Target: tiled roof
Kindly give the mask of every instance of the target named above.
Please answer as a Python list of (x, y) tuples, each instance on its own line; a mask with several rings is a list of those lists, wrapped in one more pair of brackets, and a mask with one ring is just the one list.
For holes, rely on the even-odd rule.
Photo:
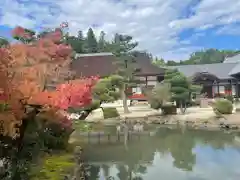
[[(71, 69), (76, 72), (76, 76), (79, 77), (84, 77), (95, 76), (97, 75), (101, 77), (107, 76), (116, 72), (117, 68), (116, 61), (115, 57), (110, 53), (96, 53), (94, 54), (78, 54), (75, 59), (72, 63), (71, 65)], [(140, 73), (139, 71), (138, 75), (161, 75), (163, 74), (165, 70), (164, 68), (160, 68), (152, 64), (149, 58), (145, 56), (138, 56), (140, 57), (136, 57), (136, 68), (140, 68)]]
[(226, 58), (223, 63), (237, 63), (238, 62), (239, 64), (240, 60), (240, 54), (230, 57)]
[(75, 71), (77, 77), (81, 77), (98, 76), (102, 77), (107, 76), (116, 72), (117, 68), (116, 64), (114, 63), (113, 56), (111, 55), (100, 55), (96, 54), (95, 56), (80, 56), (78, 57), (72, 62), (71, 67), (72, 70)]
[(173, 66), (169, 67), (172, 68), (176, 68), (186, 76), (189, 77), (193, 76), (197, 73), (206, 72), (214, 75), (220, 79), (225, 79), (234, 78), (230, 76), (233, 74), (236, 74), (237, 71), (240, 72), (240, 66), (239, 64), (235, 62), (236, 63), (223, 63), (209, 64), (191, 65)]

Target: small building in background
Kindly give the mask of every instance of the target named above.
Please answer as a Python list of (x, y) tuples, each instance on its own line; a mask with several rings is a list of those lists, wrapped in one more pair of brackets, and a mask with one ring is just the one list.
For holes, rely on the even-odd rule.
[[(94, 53), (90, 54), (77, 54), (71, 65), (71, 69), (76, 73), (75, 75), (77, 78), (95, 76), (106, 77), (112, 74), (116, 74), (118, 68), (116, 64), (117, 61), (115, 56), (111, 53)], [(143, 53), (139, 53), (136, 57), (136, 62), (134, 64), (138, 70), (135, 74), (136, 79), (141, 81), (138, 85), (129, 89), (133, 93), (129, 98), (131, 99), (142, 100), (146, 99), (143, 93), (143, 88), (153, 88), (156, 84), (164, 79), (164, 74), (165, 70), (164, 68), (160, 68), (152, 64), (151, 60), (148, 56)]]
[(186, 76), (190, 78), (194, 84), (198, 84), (203, 86), (202, 94), (203, 93), (207, 94), (207, 98), (221, 97), (226, 95), (230, 95), (235, 97), (239, 97), (240, 93), (240, 54), (235, 56), (227, 58), (225, 60), (223, 63), (207, 64), (190, 65), (172, 66), (168, 68), (176, 68)]

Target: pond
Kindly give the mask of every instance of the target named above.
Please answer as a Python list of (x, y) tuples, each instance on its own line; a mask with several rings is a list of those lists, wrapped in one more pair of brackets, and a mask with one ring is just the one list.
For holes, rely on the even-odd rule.
[(120, 180), (176, 180), (210, 180), (214, 179), (223, 180), (239, 180), (240, 174), (240, 141), (237, 134), (227, 133), (216, 131), (190, 130), (160, 128), (154, 136), (142, 136), (138, 139), (128, 141), (127, 145), (122, 142), (118, 142), (94, 144), (85, 145), (84, 152), (89, 165), (90, 176), (90, 180), (105, 180), (109, 179)]

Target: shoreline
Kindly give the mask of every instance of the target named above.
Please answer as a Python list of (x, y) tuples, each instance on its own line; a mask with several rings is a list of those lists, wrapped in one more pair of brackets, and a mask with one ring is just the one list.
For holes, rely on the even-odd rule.
[(240, 112), (236, 110), (238, 108), (234, 106), (233, 114), (223, 115), (218, 119), (213, 111), (212, 107), (201, 108), (197, 107), (192, 107), (188, 108), (185, 114), (181, 114), (179, 108), (176, 115), (161, 115), (161, 111), (152, 109), (145, 105), (143, 106), (135, 106), (129, 107), (130, 113), (126, 114), (124, 113), (122, 108), (118, 107), (117, 109), (120, 115), (119, 117), (106, 119), (100, 114), (102, 113), (97, 112), (94, 117), (82, 121), (90, 124), (99, 123), (107, 126), (110, 125), (116, 125), (120, 124), (124, 120), (128, 121), (132, 124), (137, 123), (135, 122), (140, 122), (144, 124), (154, 125), (175, 126), (184, 127), (188, 126), (188, 128), (197, 129), (208, 129), (223, 130), (221, 129), (228, 130), (240, 130)]
[(238, 115), (239, 119), (239, 122), (228, 120), (230, 118), (236, 114), (232, 114), (230, 115), (225, 115), (221, 118), (217, 118), (214, 116), (204, 118), (200, 118), (190, 119), (183, 115), (166, 115), (168, 116), (155, 115), (140, 117), (122, 117), (112, 118), (101, 120), (90, 122), (85, 121), (86, 123), (93, 124), (102, 124), (105, 126), (112, 126), (117, 125), (126, 120), (127, 121), (132, 124), (134, 124), (138, 122), (142, 123), (146, 125), (155, 125), (165, 127), (187, 128), (199, 130), (199, 129), (204, 130), (228, 130), (240, 132), (240, 114), (237, 114)]

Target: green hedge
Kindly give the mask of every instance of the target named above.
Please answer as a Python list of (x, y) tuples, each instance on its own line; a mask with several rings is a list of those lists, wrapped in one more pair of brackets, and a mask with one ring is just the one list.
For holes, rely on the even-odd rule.
[(225, 114), (232, 114), (233, 109), (233, 105), (232, 102), (226, 99), (217, 99), (219, 100), (215, 100), (217, 101), (215, 102), (213, 107), (214, 107), (215, 112), (217, 111), (218, 113)]
[(106, 108), (102, 108), (103, 110), (104, 119), (112, 118), (117, 117), (119, 117), (119, 114), (116, 108), (110, 107)]
[(161, 104), (158, 100), (154, 99), (149, 99), (151, 100), (148, 100), (151, 108), (158, 110), (159, 109), (162, 107), (162, 102)]
[(171, 104), (167, 104), (169, 105), (165, 105), (161, 107), (162, 113), (164, 115), (170, 115), (177, 114), (177, 107)]
[(226, 99), (232, 102), (233, 102), (234, 99), (232, 95), (228, 95), (224, 97), (226, 98)]

